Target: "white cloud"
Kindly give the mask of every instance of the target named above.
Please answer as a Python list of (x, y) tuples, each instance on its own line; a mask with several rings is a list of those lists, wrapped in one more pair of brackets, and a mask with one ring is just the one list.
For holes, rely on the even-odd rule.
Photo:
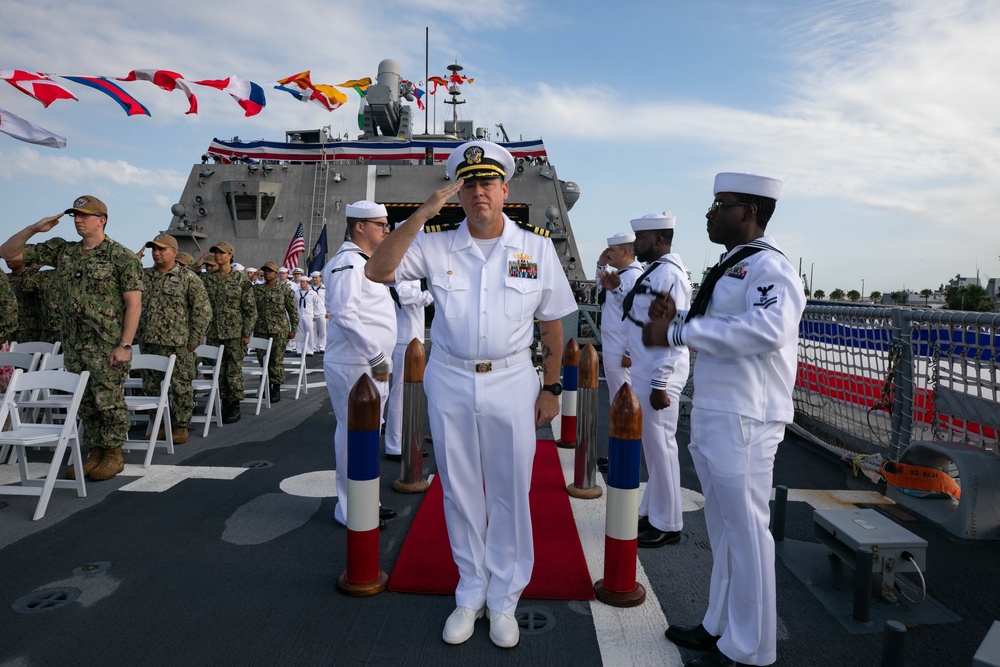
[(29, 180), (35, 177), (42, 177), (62, 183), (77, 185), (110, 184), (133, 187), (164, 188), (180, 190), (186, 181), (186, 175), (170, 170), (157, 169), (152, 170), (136, 166), (122, 160), (110, 161), (88, 158), (77, 159), (46, 153), (30, 148), (21, 148), (14, 150), (0, 150), (0, 177), (18, 180)]

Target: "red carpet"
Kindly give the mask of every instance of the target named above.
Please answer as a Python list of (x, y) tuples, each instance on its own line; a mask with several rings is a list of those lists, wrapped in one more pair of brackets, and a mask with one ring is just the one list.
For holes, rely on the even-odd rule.
[[(523, 598), (546, 599), (594, 600), (593, 586), (566, 491), (566, 485), (554, 440), (538, 441), (529, 498), (531, 509), (535, 556), (532, 578), (523, 594)], [(453, 595), (458, 582), (458, 572), (452, 557), (444, 520), (442, 487), (435, 476), (415, 516), (391, 574), (388, 589), (407, 593)]]

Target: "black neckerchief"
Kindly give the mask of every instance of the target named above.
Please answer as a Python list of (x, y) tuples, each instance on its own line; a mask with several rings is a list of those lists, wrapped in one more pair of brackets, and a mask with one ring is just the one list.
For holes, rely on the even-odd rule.
[(713, 267), (700, 288), (685, 319), (686, 323), (695, 317), (705, 315), (715, 287), (721, 277), (731, 268), (740, 262), (756, 253), (766, 249), (776, 250), (767, 244), (747, 245)]

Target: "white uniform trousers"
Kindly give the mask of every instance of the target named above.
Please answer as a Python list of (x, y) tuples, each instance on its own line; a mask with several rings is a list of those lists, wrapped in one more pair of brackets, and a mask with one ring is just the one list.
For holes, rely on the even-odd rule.
[(642, 448), (648, 474), (648, 480), (639, 505), (639, 516), (647, 516), (652, 526), (663, 531), (680, 531), (683, 527), (681, 483), (676, 434), (679, 411), (679, 396), (668, 391), (670, 406), (661, 410), (654, 410), (650, 404), (651, 387), (649, 379), (637, 374), (633, 376), (633, 388), (642, 408)]
[(609, 400), (613, 403), (615, 397), (620, 388), (625, 384), (631, 382), (631, 368), (623, 368), (621, 363), (624, 356), (623, 352), (609, 350), (605, 348), (603, 351), (604, 372), (609, 392)]
[[(370, 366), (366, 364), (340, 364), (324, 360), (324, 375), (336, 421), (334, 437), (336, 469), (336, 489), (338, 500), (335, 510), (335, 520), (347, 526), (347, 465), (348, 443), (348, 397), (357, 380), (364, 374), (370, 375)], [(380, 416), (383, 412), (388, 394), (388, 382), (373, 380), (380, 394)]]
[(314, 326), (311, 338), (314, 342), (314, 352), (324, 352), (326, 347), (327, 330), (329, 322), (325, 313), (319, 313), (316, 320), (313, 324)]
[(432, 353), (425, 371), (424, 383), (436, 461), (444, 495), (444, 512), (452, 552), (460, 577), (455, 596), (457, 605), (479, 610), (486, 605), (493, 611), (514, 615), (519, 598), (531, 577), (534, 559), (531, 517), (528, 500), (536, 442), (533, 410), (539, 391), (538, 378), (530, 362), (482, 373), (445, 364)]
[(393, 350), (392, 359), (393, 369), (386, 413), (385, 444), (385, 454), (401, 454), (402, 438), (403, 402), (403, 387), (405, 354), (408, 344), (397, 343)]
[(735, 414), (694, 407), (691, 414), (691, 453), (705, 498), (705, 519), (713, 556), (713, 564), (708, 607), (702, 624), (709, 633), (719, 636), (718, 648), (733, 661), (766, 666), (776, 661), (776, 586), (774, 541), (768, 530), (774, 459), (786, 427), (782, 422), (762, 422)]

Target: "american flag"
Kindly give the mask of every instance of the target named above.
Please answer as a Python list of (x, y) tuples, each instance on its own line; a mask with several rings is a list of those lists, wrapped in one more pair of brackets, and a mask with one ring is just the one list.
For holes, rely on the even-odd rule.
[(303, 228), (302, 223), (300, 223), (288, 247), (282, 266), (291, 271), (298, 267), (298, 263), (299, 257), (305, 252), (305, 243), (303, 233)]

